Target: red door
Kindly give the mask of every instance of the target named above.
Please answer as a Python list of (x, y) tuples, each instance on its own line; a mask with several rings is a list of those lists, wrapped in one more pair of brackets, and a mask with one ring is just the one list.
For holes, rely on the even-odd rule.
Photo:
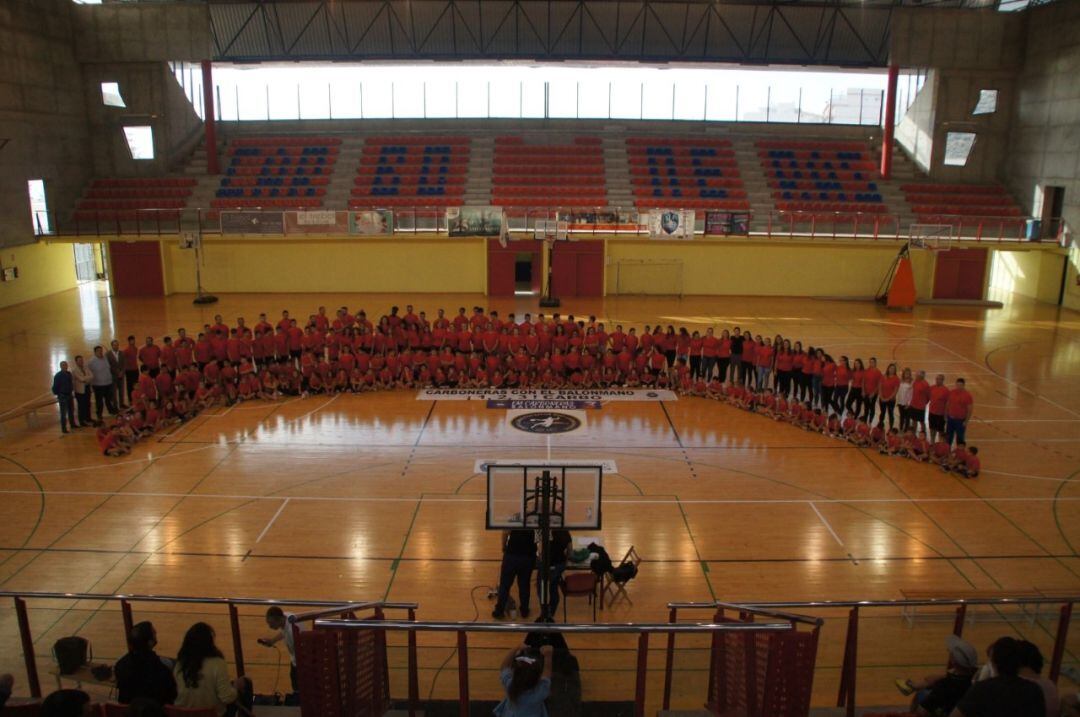
[(507, 242), (507, 246), (503, 247), (498, 240), (491, 239), (488, 243), (488, 296), (514, 296), (516, 287), (516, 265), (519, 254), (531, 254), (532, 275), (530, 288), (534, 291), (539, 291), (542, 260), (542, 242), (529, 240)]
[(159, 241), (139, 241), (133, 242), (113, 241), (109, 243), (110, 257), (110, 268), (113, 280), (113, 289), (117, 297), (139, 296), (163, 296), (164, 291), (160, 247)]
[(603, 292), (603, 241), (584, 241), (578, 242), (560, 241), (555, 244), (553, 251), (552, 269), (553, 273), (552, 284), (552, 294), (558, 297), (578, 297), (601, 296)]
[(983, 291), (987, 256), (985, 248), (955, 248), (937, 253), (933, 294), (933, 299), (979, 300), (983, 298)]

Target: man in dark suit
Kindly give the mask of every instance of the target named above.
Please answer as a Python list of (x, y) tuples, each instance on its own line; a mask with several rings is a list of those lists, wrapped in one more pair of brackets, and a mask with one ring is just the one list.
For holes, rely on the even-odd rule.
[(60, 369), (54, 376), (51, 389), (58, 401), (60, 412), (60, 421), (63, 434), (69, 433), (68, 425), (75, 429), (75, 416), (73, 399), (74, 391), (73, 377), (69, 369), (68, 361), (60, 361)]
[(128, 407), (125, 398), (126, 394), (124, 389), (125, 383), (124, 356), (120, 349), (120, 345), (117, 340), (113, 340), (110, 345), (110, 349), (106, 353), (106, 355), (113, 378), (113, 387), (115, 392), (114, 403), (122, 408)]

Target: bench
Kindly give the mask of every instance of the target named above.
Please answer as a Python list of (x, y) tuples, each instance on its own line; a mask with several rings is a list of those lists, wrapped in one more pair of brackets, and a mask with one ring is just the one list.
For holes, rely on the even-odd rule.
[[(936, 600), (946, 601), (953, 600), (981, 600), (1039, 598), (1046, 597), (1041, 591), (1033, 589), (1027, 590), (988, 590), (970, 589), (966, 590), (922, 589), (903, 589), (899, 590), (905, 600), (923, 601)], [(1022, 605), (1016, 605), (1032, 625), (1038, 616), (1038, 605)], [(917, 606), (902, 606), (901, 615), (912, 627), (916, 617)], [(975, 608), (981, 606), (969, 605), (966, 615), (968, 622), (976, 622)], [(938, 614), (938, 619), (954, 619), (956, 605), (942, 605), (954, 611), (946, 616)], [(994, 613), (1000, 617), (1000, 606), (984, 606), (992, 608)]]
[(3, 424), (8, 421), (21, 417), (25, 417), (28, 428), (34, 428), (37, 424), (37, 412), (42, 409), (55, 405), (57, 401), (55, 397), (37, 399), (10, 410), (0, 413), (0, 435), (3, 435)]

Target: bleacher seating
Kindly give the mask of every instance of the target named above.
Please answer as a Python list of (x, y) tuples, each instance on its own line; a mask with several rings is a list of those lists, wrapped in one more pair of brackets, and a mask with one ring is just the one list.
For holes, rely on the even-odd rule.
[[(76, 222), (117, 222), (134, 221), (138, 218), (174, 221), (179, 217), (180, 210), (184, 209), (197, 179), (185, 177), (160, 177), (156, 178), (111, 178), (94, 180), (77, 203), (73, 217)], [(160, 210), (153, 213), (139, 210)]]
[(500, 136), (495, 139), (493, 170), (492, 205), (508, 208), (594, 207), (607, 205), (607, 196), (603, 150), (600, 137), (575, 137), (571, 144), (530, 144), (523, 136)]
[(852, 221), (860, 214), (887, 215), (888, 208), (883, 201), (876, 178), (877, 166), (870, 156), (866, 146), (858, 142), (764, 140), (754, 143), (777, 210), (795, 214), (800, 220), (837, 221)]
[(239, 138), (231, 140), (224, 154), (228, 163), (211, 205), (214, 210), (270, 207), (284, 209), (304, 209), (321, 207), (330, 175), (335, 171), (341, 138), (322, 136), (300, 136), (296, 137), (257, 137)]
[(632, 137), (627, 139), (627, 152), (635, 204), (641, 209), (656, 208), (721, 209), (745, 211), (750, 209), (730, 140), (724, 139), (669, 139), (649, 137)]
[(365, 142), (351, 195), (350, 208), (379, 207), (440, 207), (462, 205), (470, 152), (470, 138), (463, 136), (407, 135), (368, 138)]
[(980, 185), (918, 183), (901, 185), (901, 190), (920, 224), (947, 224), (957, 226), (973, 227), (983, 224), (989, 230), (1003, 229), (1007, 231), (1018, 230), (1024, 224), (1024, 213), (1004, 187), (997, 185)]

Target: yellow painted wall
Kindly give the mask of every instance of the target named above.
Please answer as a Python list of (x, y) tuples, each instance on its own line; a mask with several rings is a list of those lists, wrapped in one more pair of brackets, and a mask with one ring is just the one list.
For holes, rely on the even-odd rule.
[(10, 306), (73, 288), (77, 285), (73, 247), (68, 243), (49, 244), (41, 242), (13, 247), (0, 248), (0, 262), (5, 267), (17, 267), (19, 276), (17, 280), (0, 282), (0, 307)]
[[(830, 243), (774, 240), (726, 240), (660, 241), (613, 239), (607, 245), (606, 287), (608, 294), (658, 293), (657, 288), (672, 284), (673, 269), (668, 262), (681, 263), (683, 295), (771, 295), (868, 297), (876, 294), (900, 247), (900, 243), (891, 241)], [(933, 260), (927, 252), (917, 250), (911, 254), (919, 298), (930, 297), (933, 278)], [(641, 268), (637, 262), (651, 263), (653, 268)]]
[(1080, 312), (1080, 246), (1074, 243), (1069, 247), (1067, 259), (1068, 263), (1063, 302), (1063, 306)]
[(1033, 298), (1040, 301), (1056, 304), (1059, 296), (1062, 266), (1066, 258), (1063, 253), (1045, 250), (1003, 250), (991, 250), (990, 288), (1005, 291)]
[[(209, 292), (359, 292), (484, 293), (486, 289), (486, 242), (482, 239), (416, 238), (372, 239), (268, 238), (226, 236), (204, 238), (203, 288)], [(177, 240), (165, 240), (162, 245), (166, 293), (195, 292), (194, 252), (179, 249)]]

